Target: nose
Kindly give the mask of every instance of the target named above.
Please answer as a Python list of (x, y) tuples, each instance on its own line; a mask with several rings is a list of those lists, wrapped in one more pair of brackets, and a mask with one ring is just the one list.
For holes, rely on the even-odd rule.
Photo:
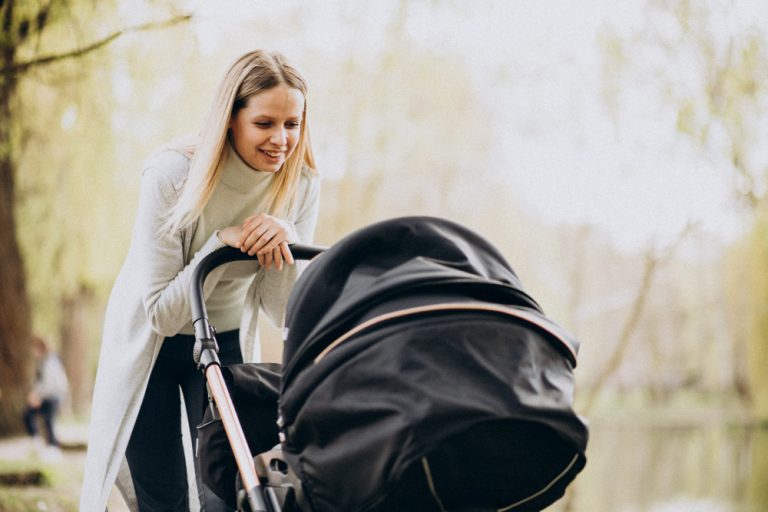
[(287, 143), (287, 133), (284, 127), (277, 127), (272, 132), (270, 136), (270, 143), (277, 145), (281, 147), (285, 146)]

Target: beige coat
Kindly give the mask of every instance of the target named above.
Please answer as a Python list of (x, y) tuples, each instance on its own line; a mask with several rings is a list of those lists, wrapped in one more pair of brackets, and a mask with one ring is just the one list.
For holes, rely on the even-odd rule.
[[(202, 258), (223, 245), (214, 233), (197, 253), (190, 255), (190, 244), (197, 225), (189, 227), (172, 239), (156, 236), (161, 220), (175, 202), (186, 178), (190, 161), (180, 153), (167, 149), (150, 158), (142, 174), (140, 198), (130, 248), (112, 291), (106, 311), (101, 349), (93, 399), (87, 458), (80, 505), (80, 512), (104, 512), (113, 484), (117, 483), (132, 510), (137, 510), (131, 482), (124, 455), (143, 397), (152, 367), (165, 337), (175, 335), (191, 318), (189, 294), (193, 269)], [(249, 288), (241, 322), (241, 346), (246, 362), (259, 359), (256, 326), (259, 309), (263, 309), (274, 324), (281, 325), (286, 302), (299, 268), (286, 266), (281, 272), (258, 270)], [(317, 218), (319, 201), (319, 177), (306, 169), (302, 174), (295, 205), (286, 218), (294, 230), (290, 237), (292, 242), (311, 243)], [(205, 282), (206, 297), (221, 277), (223, 267), (211, 273)], [(189, 495), (196, 496), (196, 490), (192, 488)]]

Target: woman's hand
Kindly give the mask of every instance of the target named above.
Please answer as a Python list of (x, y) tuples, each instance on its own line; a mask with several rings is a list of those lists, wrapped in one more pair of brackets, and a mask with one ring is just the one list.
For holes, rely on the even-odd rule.
[(229, 226), (218, 231), (217, 236), (222, 242), (228, 246), (235, 248), (240, 248), (240, 238), (242, 230), (240, 226)]
[(260, 265), (270, 269), (273, 263), (278, 270), (282, 269), (283, 261), (293, 265), (294, 259), (288, 247), (288, 231), (282, 220), (270, 215), (262, 213), (247, 218), (242, 225), (238, 242), (240, 250), (252, 256), (256, 255)]

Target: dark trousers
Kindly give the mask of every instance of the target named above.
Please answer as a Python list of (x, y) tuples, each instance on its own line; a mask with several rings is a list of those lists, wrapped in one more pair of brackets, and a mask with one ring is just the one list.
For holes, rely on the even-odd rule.
[(28, 406), (23, 413), (23, 419), (27, 432), (32, 436), (38, 435), (38, 417), (42, 419), (44, 424), (47, 443), (52, 446), (58, 446), (59, 444), (54, 431), (54, 422), (58, 409), (59, 401), (55, 398), (48, 398), (42, 400), (39, 406), (35, 407)]
[[(177, 335), (165, 339), (151, 373), (147, 389), (126, 451), (126, 455), (141, 512), (176, 511), (185, 512), (189, 511), (188, 485), (182, 440), (179, 389), (181, 389), (188, 419), (189, 434), (195, 447), (197, 434), (196, 426), (201, 422), (207, 396), (204, 378), (193, 361), (194, 335)], [(242, 362), (237, 330), (217, 334), (220, 359), (223, 366)], [(201, 509), (206, 512), (231, 510), (202, 483), (196, 470)]]

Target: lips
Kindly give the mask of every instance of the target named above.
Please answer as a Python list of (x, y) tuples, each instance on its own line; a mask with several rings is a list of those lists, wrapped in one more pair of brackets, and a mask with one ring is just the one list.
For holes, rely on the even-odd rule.
[(282, 157), (284, 153), (281, 151), (271, 151), (263, 149), (258, 150), (269, 158), (273, 160), (278, 160)]

